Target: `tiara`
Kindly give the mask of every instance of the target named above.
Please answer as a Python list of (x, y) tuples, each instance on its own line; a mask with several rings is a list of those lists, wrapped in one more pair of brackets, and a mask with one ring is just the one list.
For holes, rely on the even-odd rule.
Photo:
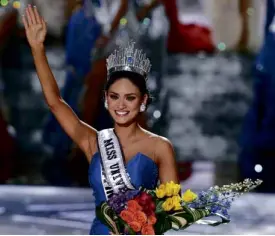
[(136, 49), (135, 48), (135, 42), (131, 41), (130, 41), (126, 47), (121, 47), (117, 50), (116, 50), (106, 59), (107, 63), (108, 79), (112, 73), (122, 71), (126, 71), (133, 72), (137, 73), (141, 75), (146, 79), (149, 72), (150, 72), (151, 66), (150, 60), (146, 57), (146, 55), (142, 50)]

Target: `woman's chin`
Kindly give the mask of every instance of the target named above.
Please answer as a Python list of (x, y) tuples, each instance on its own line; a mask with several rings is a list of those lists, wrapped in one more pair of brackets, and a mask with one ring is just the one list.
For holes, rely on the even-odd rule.
[(126, 119), (124, 120), (120, 119), (116, 119), (114, 120), (117, 125), (122, 126), (126, 126), (132, 123), (130, 119)]
[(135, 120), (134, 117), (115, 117), (115, 118), (114, 120), (117, 125), (122, 126), (127, 126), (131, 124)]

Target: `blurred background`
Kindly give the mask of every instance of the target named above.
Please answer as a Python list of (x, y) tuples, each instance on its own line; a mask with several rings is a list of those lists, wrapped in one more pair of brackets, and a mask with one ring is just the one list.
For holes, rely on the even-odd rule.
[[(273, 179), (275, 175), (275, 68), (274, 64), (275, 54), (275, 1), (269, 0), (82, 0), (0, 0), (0, 185), (0, 232), (6, 234), (87, 234), (93, 217), (94, 202), (88, 181), (88, 164), (84, 156), (70, 140), (50, 113), (44, 99), (20, 18), (27, 4), (35, 4), (49, 26), (45, 50), (64, 99), (84, 121), (99, 129), (112, 127), (112, 123), (103, 105), (102, 89), (106, 78), (105, 58), (117, 46), (134, 39), (152, 61), (152, 71), (148, 83), (154, 99), (141, 123), (144, 127), (171, 140), (175, 148), (182, 187), (201, 190), (213, 185), (221, 185), (243, 180), (244, 178), (261, 179), (265, 182), (254, 192), (237, 201), (232, 210), (232, 224), (216, 228), (192, 226), (183, 233), (197, 234), (270, 234), (275, 232), (274, 222), (275, 215), (271, 208), (275, 205), (275, 185)], [(109, 33), (111, 25), (115, 29), (113, 33)]]

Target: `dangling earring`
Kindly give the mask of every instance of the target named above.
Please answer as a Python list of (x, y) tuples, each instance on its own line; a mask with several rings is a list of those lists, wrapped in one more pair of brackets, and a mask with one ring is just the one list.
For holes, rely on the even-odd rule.
[(104, 105), (106, 109), (108, 109), (108, 105), (107, 100), (105, 100)]
[(146, 108), (145, 104), (142, 103), (140, 107), (140, 112), (144, 112), (146, 109)]

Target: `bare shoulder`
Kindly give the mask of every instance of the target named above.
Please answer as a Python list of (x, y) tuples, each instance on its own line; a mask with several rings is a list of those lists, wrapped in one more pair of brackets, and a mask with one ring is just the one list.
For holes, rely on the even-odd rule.
[(156, 139), (157, 144), (156, 146), (157, 150), (161, 150), (159, 151), (164, 152), (166, 153), (169, 152), (173, 152), (173, 146), (171, 142), (168, 138), (161, 136), (157, 136)]
[(171, 142), (168, 138), (155, 134), (146, 130), (143, 130), (147, 137), (151, 139), (154, 144), (154, 145), (151, 146), (155, 148), (155, 153), (158, 155), (162, 153), (166, 154), (168, 153), (172, 153), (174, 152), (172, 143)]

